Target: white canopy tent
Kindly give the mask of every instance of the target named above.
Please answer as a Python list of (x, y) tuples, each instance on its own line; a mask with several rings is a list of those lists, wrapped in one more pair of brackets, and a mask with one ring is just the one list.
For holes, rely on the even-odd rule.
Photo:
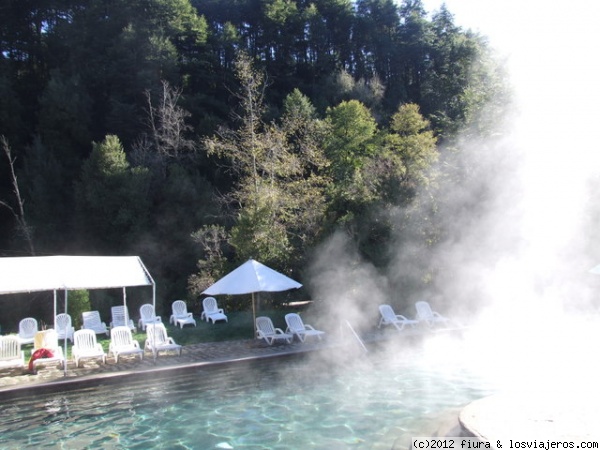
[(121, 287), (145, 286), (154, 285), (154, 281), (139, 257), (135, 256), (42, 256), (40, 257), (10, 257), (0, 258), (0, 294), (18, 293), (53, 290), (99, 289)]
[[(126, 305), (126, 287), (152, 286), (153, 305), (155, 306), (156, 294), (155, 284), (150, 274), (138, 256), (42, 256), (40, 257), (10, 257), (0, 258), (0, 294), (11, 294), (44, 291), (54, 291), (54, 317), (56, 317), (56, 309), (57, 290), (65, 290), (65, 313), (67, 310), (67, 299), (69, 290), (123, 288), (124, 304)], [(67, 341), (65, 338), (65, 356)]]

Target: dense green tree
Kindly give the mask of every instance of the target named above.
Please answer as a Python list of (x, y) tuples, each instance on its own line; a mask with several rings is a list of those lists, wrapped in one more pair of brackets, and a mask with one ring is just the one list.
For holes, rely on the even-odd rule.
[(9, 70), (9, 65), (7, 61), (0, 59), (0, 134), (17, 143), (20, 145), (24, 140), (23, 131), (23, 123), (21, 117), (23, 108), (20, 102), (16, 89), (18, 82), (12, 75)]
[(165, 297), (173, 296), (180, 297), (185, 291), (188, 274), (193, 270), (198, 254), (191, 237), (192, 232), (207, 221), (207, 217), (213, 218), (219, 214), (215, 191), (213, 187), (199, 169), (200, 156), (197, 142), (194, 138), (192, 126), (188, 122), (191, 114), (180, 105), (182, 88), (173, 88), (165, 80), (160, 91), (153, 93), (146, 91), (146, 130), (138, 139), (129, 155), (131, 161), (134, 166), (144, 169), (149, 169), (151, 180), (151, 188), (148, 193), (151, 209), (149, 215), (149, 226), (143, 236), (138, 237), (135, 248), (154, 262), (152, 266), (154, 272), (164, 280), (161, 287)]
[(141, 168), (131, 168), (127, 160), (121, 143), (116, 136), (108, 135), (102, 143), (94, 143), (92, 153), (83, 166), (81, 176), (76, 185), (77, 212), (81, 233), (82, 242), (86, 242), (85, 249), (92, 252), (102, 250), (116, 254), (120, 254), (128, 249), (147, 226), (149, 207), (148, 199), (149, 179), (148, 170)]
[(254, 69), (249, 58), (242, 53), (237, 62), (237, 72), (242, 89), (239, 95), (241, 106), (240, 125), (236, 130), (222, 129), (217, 136), (207, 139), (205, 143), (209, 153), (225, 159), (238, 177), (238, 182), (229, 199), (235, 215), (235, 223), (231, 230), (230, 244), (235, 248), (238, 260), (243, 260), (253, 257), (282, 268), (290, 265), (295, 244), (300, 251), (299, 246), (314, 238), (317, 232), (315, 224), (323, 209), (323, 180), (320, 166), (325, 162), (316, 143), (320, 138), (318, 122), (315, 117), (314, 109), (306, 97), (296, 91), (289, 96), (285, 103), (285, 112), (281, 126), (275, 123), (265, 123), (262, 117), (263, 106), (263, 75)]
[(324, 153), (324, 143), (329, 130), (328, 124), (317, 116), (316, 110), (308, 98), (296, 89), (285, 98), (283, 114), (277, 128), (282, 133), (283, 145), (290, 154), (289, 160), (284, 162), (290, 165), (282, 172), (281, 189), (285, 206), (281, 219), (285, 225), (288, 238), (293, 250), (289, 260), (295, 268), (302, 266), (308, 250), (313, 246), (322, 233), (322, 222), (326, 207), (325, 193), (332, 181), (328, 173), (329, 162)]
[(414, 104), (405, 104), (400, 106), (398, 110), (392, 117), (389, 131), (384, 137), (382, 151), (372, 159), (370, 168), (374, 173), (368, 177), (376, 182), (372, 184), (380, 201), (394, 205), (408, 204), (414, 197), (419, 187), (429, 182), (429, 170), (433, 163), (437, 161), (438, 155), (435, 138), (429, 122), (420, 113), (418, 105)]
[(161, 282), (159, 289), (160, 297), (165, 309), (169, 310), (172, 299), (184, 296), (187, 288), (189, 275), (195, 271), (196, 263), (201, 255), (201, 250), (194, 243), (192, 233), (199, 228), (220, 218), (221, 214), (215, 189), (201, 173), (187, 159), (180, 162), (172, 162), (167, 166), (165, 178), (160, 181), (153, 177), (151, 198), (152, 204), (149, 215), (149, 225), (142, 234), (132, 238), (132, 246), (137, 254), (143, 255), (147, 259), (152, 272)]
[(65, 77), (58, 71), (53, 71), (40, 100), (39, 124), (40, 138), (46, 147), (52, 150), (65, 169), (65, 173), (72, 173), (78, 170), (83, 159), (89, 154), (91, 141), (90, 126), (91, 100), (77, 75), (70, 77)]
[(430, 27), (423, 4), (421, 0), (403, 0), (400, 9), (400, 20), (402, 24), (399, 33), (400, 44), (397, 48), (397, 52), (394, 58), (394, 72), (398, 74), (397, 78), (388, 84), (388, 92), (392, 93), (390, 100), (396, 104), (401, 103), (413, 103), (420, 104), (422, 97), (422, 87), (424, 79), (430, 67), (430, 47), (432, 37)]
[(51, 52), (60, 56), (63, 61), (53, 61), (61, 65), (65, 78), (77, 76), (92, 99), (92, 138), (100, 138), (107, 132), (116, 133), (127, 145), (133, 140), (140, 129), (144, 103), (143, 93), (147, 90), (159, 88), (161, 80), (165, 79), (179, 85), (184, 70), (195, 61), (200, 48), (207, 40), (207, 25), (196, 13), (187, 0), (140, 0), (128, 1), (119, 0), (109, 3), (99, 1), (85, 2), (73, 7), (67, 19), (60, 22), (48, 39)]
[(393, 0), (361, 0), (357, 2), (356, 46), (357, 44), (355, 76), (368, 79), (377, 74), (384, 84), (397, 75), (394, 71), (394, 58), (395, 48), (399, 41), (399, 34), (400, 28), (398, 7)]
[(385, 91), (385, 87), (377, 75), (372, 76), (370, 79), (361, 78), (357, 80), (351, 74), (344, 70), (333, 74), (327, 79), (323, 90), (329, 104), (337, 104), (342, 101), (357, 100), (368, 108), (378, 122), (383, 118), (383, 102)]
[(279, 201), (278, 190), (274, 182), (280, 162), (281, 148), (276, 130), (270, 128), (263, 122), (264, 102), (264, 77), (262, 73), (254, 69), (250, 58), (242, 52), (236, 62), (236, 73), (242, 89), (238, 95), (240, 103), (239, 125), (237, 129), (222, 128), (216, 136), (205, 141), (209, 155), (215, 155), (228, 161), (229, 167), (238, 177), (237, 187), (231, 193), (230, 200), (236, 211), (236, 223), (231, 232), (231, 243), (236, 249), (240, 261), (250, 257), (259, 258), (268, 262), (281, 262), (289, 252), (289, 245), (282, 225), (273, 219)]
[(305, 163), (306, 175), (317, 175), (322, 174), (328, 164), (328, 160), (325, 157), (323, 144), (330, 130), (327, 122), (320, 119), (315, 108), (308, 97), (299, 90), (295, 89), (284, 98), (283, 111), (280, 123), (282, 128), (286, 134), (287, 142), (294, 154), (301, 155)]
[(11, 80), (10, 86), (13, 91), (14, 98), (19, 105), (18, 109), (5, 111), (13, 117), (7, 124), (18, 118), (22, 121), (23, 126), (13, 130), (18, 134), (6, 134), (7, 139), (19, 148), (28, 141), (27, 136), (22, 134), (35, 130), (35, 118), (37, 117), (38, 101), (48, 79), (49, 69), (48, 59), (53, 55), (46, 44), (46, 37), (54, 28), (65, 8), (62, 0), (33, 0), (26, 2), (15, 0), (7, 0), (0, 4), (0, 55), (0, 72)]
[(81, 290), (77, 290), (69, 291), (67, 300), (68, 304), (68, 311), (60, 311), (63, 312), (68, 312), (72, 318), (72, 324), (76, 330), (83, 327), (82, 318), (82, 313), (92, 310), (90, 299), (89, 290)]
[[(430, 17), (420, 0), (174, 0), (7, 1), (0, 4), (0, 132), (11, 142), (26, 213), (40, 252), (93, 251), (101, 253), (134, 252), (144, 257), (165, 294), (181, 295), (198, 258), (213, 266), (212, 277), (233, 260), (253, 256), (286, 268), (300, 267), (311, 247), (335, 228), (342, 225), (368, 260), (377, 261), (391, 235), (390, 211), (400, 204), (406, 212), (416, 204), (415, 193), (435, 179), (427, 170), (437, 156), (435, 138), (444, 145), (441, 176), (458, 183), (476, 173), (455, 158), (462, 153), (458, 133), (466, 133), (470, 142), (491, 133), (505, 107), (504, 75), (483, 37), (457, 27), (445, 6)], [(0, 210), (0, 229), (4, 248), (23, 247), (23, 240), (9, 240), (15, 222), (6, 207)], [(0, 200), (12, 198), (11, 167), (0, 159)], [(192, 230), (207, 230), (203, 245), (193, 246)], [(218, 240), (223, 246), (218, 257), (202, 254)], [(241, 51), (249, 55), (244, 74), (236, 57)], [(195, 152), (197, 142), (205, 143), (209, 152)], [(429, 236), (443, 234), (441, 222)], [(440, 193), (429, 189), (433, 206)]]
[(37, 245), (46, 252), (59, 252), (66, 248), (71, 236), (65, 235), (61, 231), (71, 229), (73, 225), (72, 202), (64, 201), (68, 197), (63, 190), (73, 191), (73, 179), (71, 175), (53, 152), (48, 150), (37, 135), (32, 144), (28, 146), (25, 152), (22, 173), (22, 178), (28, 201), (26, 205), (26, 209), (30, 218)]
[(326, 143), (326, 155), (331, 161), (332, 175), (335, 183), (341, 185), (351, 180), (356, 174), (356, 170), (361, 168), (366, 158), (371, 157), (376, 151), (374, 139), (377, 129), (377, 125), (371, 113), (363, 104), (356, 100), (345, 101), (334, 107), (327, 110), (327, 120), (331, 128), (331, 132)]
[[(326, 46), (327, 50), (318, 54), (316, 64), (326, 63), (326, 67), (331, 67), (334, 69), (348, 69), (351, 65), (352, 55), (352, 28), (354, 20), (354, 7), (351, 0), (317, 0), (315, 3), (320, 14), (324, 21), (326, 29), (325, 34), (320, 36)], [(330, 60), (333, 55), (336, 59)], [(331, 49), (335, 49), (332, 54)]]
[(189, 276), (188, 281), (188, 290), (191, 295), (198, 296), (209, 286), (215, 283), (222, 274), (226, 273), (227, 265), (225, 250), (230, 239), (230, 235), (222, 225), (206, 225), (192, 234), (192, 238), (195, 244), (199, 246), (202, 255), (197, 264), (198, 272)]
[[(330, 191), (332, 196), (328, 211), (333, 225), (343, 225), (347, 231), (356, 241), (363, 254), (379, 265), (386, 264), (386, 246), (395, 230), (395, 219), (390, 214), (396, 207), (409, 205), (414, 198), (418, 189), (430, 181), (429, 169), (437, 159), (436, 139), (429, 127), (429, 123), (420, 113), (416, 104), (403, 104), (392, 118), (389, 130), (378, 130), (366, 107), (355, 101), (340, 104), (335, 111), (331, 110), (328, 118), (331, 122), (335, 139), (328, 141), (328, 154), (331, 159), (331, 166), (335, 168), (346, 167), (346, 171), (334, 173), (334, 183)], [(332, 145), (338, 150), (333, 152)]]
[(481, 41), (474, 35), (463, 33), (461, 29), (455, 25), (453, 17), (443, 4), (439, 12), (433, 15), (431, 26), (432, 35), (430, 57), (431, 69), (426, 73), (422, 88), (422, 108), (431, 118), (437, 130), (447, 136), (453, 136), (472, 119), (476, 111), (480, 110), (481, 102), (474, 93), (480, 90), (481, 86), (478, 80), (472, 77), (473, 71), (478, 64), (481, 57)]
[(328, 228), (334, 228), (338, 226), (345, 226), (349, 234), (355, 234), (355, 226), (373, 200), (371, 191), (368, 186), (368, 181), (364, 177), (364, 170), (365, 166), (378, 150), (378, 131), (376, 122), (368, 109), (355, 99), (347, 102), (342, 102), (338, 106), (328, 109), (326, 119), (330, 127), (330, 132), (327, 137), (325, 145), (325, 153), (330, 162), (329, 166), (332, 182), (328, 190), (329, 198), (327, 206)]

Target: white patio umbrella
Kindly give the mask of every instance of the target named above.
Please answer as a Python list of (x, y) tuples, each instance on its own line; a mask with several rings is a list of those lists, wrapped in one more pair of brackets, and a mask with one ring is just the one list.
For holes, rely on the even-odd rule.
[(255, 328), (255, 307), (254, 294), (261, 292), (279, 292), (302, 287), (302, 285), (294, 280), (250, 258), (249, 260), (219, 280), (201, 293), (209, 296), (220, 295), (231, 295), (252, 294), (252, 300), (253, 322)]

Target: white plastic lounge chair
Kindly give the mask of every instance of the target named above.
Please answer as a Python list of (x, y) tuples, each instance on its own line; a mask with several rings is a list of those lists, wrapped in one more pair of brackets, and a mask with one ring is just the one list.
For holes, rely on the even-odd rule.
[(136, 328), (134, 322), (130, 317), (127, 307), (122, 305), (120, 306), (115, 306), (111, 307), (111, 312), (112, 320), (110, 323), (111, 328), (122, 326), (128, 326), (131, 330), (135, 332)]
[(140, 347), (138, 342), (132, 338), (131, 329), (127, 326), (118, 326), (111, 329), (110, 333), (111, 335), (111, 340), (109, 346), (109, 355), (113, 355), (117, 363), (121, 355), (131, 354), (140, 356), (140, 360), (143, 360), (143, 351)]
[(264, 339), (270, 346), (277, 340), (283, 340), (289, 344), (293, 341), (293, 335), (285, 332), (279, 328), (275, 328), (270, 317), (260, 316), (256, 318), (256, 329), (257, 339)]
[(35, 335), (38, 331), (38, 321), (34, 318), (29, 317), (22, 319), (19, 323), (19, 328), (18, 335), (19, 341), (21, 345), (34, 343), (34, 339)]
[(224, 310), (218, 307), (216, 299), (213, 297), (206, 297), (203, 301), (203, 311), (201, 315), (201, 319), (205, 319), (207, 322), (210, 320), (214, 323), (219, 320), (225, 320), (227, 323), (228, 319), (224, 312)]
[(138, 322), (138, 327), (142, 329), (142, 330), (146, 330), (146, 325), (149, 324), (162, 323), (162, 320), (160, 316), (156, 316), (153, 304), (144, 304), (139, 308), (140, 314), (140, 318)]
[(432, 310), (428, 302), (424, 301), (417, 301), (415, 305), (417, 312), (417, 320), (422, 322), (426, 322), (429, 326), (433, 326), (439, 324), (446, 325), (449, 321), (449, 319)]
[(64, 356), (63, 351), (59, 344), (56, 330), (52, 329), (42, 330), (37, 332), (34, 338), (34, 346), (31, 359), (30, 358), (29, 368), (35, 373), (39, 365), (44, 364), (53, 363), (64, 364)]
[(387, 304), (379, 305), (379, 309), (381, 317), (378, 326), (379, 329), (382, 325), (392, 325), (399, 330), (403, 330), (406, 325), (409, 325), (413, 327), (418, 324), (417, 320), (408, 319), (408, 318), (402, 315), (397, 315), (391, 306)]
[(170, 321), (174, 326), (179, 325), (182, 329), (185, 324), (192, 324), (196, 327), (196, 322), (194, 318), (192, 313), (187, 313), (187, 307), (186, 303), (182, 300), (177, 300), (172, 303), (172, 313), (173, 313), (170, 317)]
[(298, 337), (301, 342), (305, 342), (306, 337), (311, 336), (316, 336), (320, 341), (322, 338), (321, 336), (326, 332), (314, 329), (312, 326), (307, 324), (305, 325), (299, 315), (295, 313), (289, 313), (285, 315), (285, 319), (287, 326), (286, 333), (290, 333)]
[(176, 351), (181, 356), (182, 346), (177, 344), (172, 338), (168, 336), (164, 324), (160, 323), (156, 323), (154, 324), (148, 324), (146, 330), (147, 334), (147, 338), (145, 342), (145, 350), (151, 351), (155, 359), (160, 351), (161, 352)]
[(18, 336), (12, 335), (5, 336), (0, 336), (0, 369), (17, 367), (15, 368), (24, 368), (25, 364), (24, 353), (21, 349), (21, 345)]
[(106, 356), (107, 356), (102, 347), (96, 340), (96, 333), (90, 329), (83, 329), (75, 331), (74, 335), (74, 344), (72, 348), (72, 354), (75, 361), (76, 367), (80, 367), (80, 361), (83, 359), (92, 359), (101, 358), (103, 363), (106, 363)]
[(83, 323), (82, 329), (88, 329), (92, 330), (97, 334), (101, 334), (103, 333), (109, 336), (109, 331), (105, 323), (106, 322), (101, 321), (100, 315), (98, 311), (88, 311), (82, 313), (82, 317)]
[(73, 343), (74, 328), (72, 325), (72, 320), (69, 314), (62, 313), (57, 315), (55, 319), (55, 323), (57, 334), (59, 340), (69, 339)]

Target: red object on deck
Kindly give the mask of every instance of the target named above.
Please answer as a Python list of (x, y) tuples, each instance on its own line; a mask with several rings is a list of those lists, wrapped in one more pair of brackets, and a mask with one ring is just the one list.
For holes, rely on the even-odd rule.
[(29, 361), (29, 371), (33, 373), (33, 364), (35, 360), (45, 358), (52, 358), (54, 355), (53, 351), (49, 349), (43, 348), (36, 350), (31, 356), (30, 360)]

